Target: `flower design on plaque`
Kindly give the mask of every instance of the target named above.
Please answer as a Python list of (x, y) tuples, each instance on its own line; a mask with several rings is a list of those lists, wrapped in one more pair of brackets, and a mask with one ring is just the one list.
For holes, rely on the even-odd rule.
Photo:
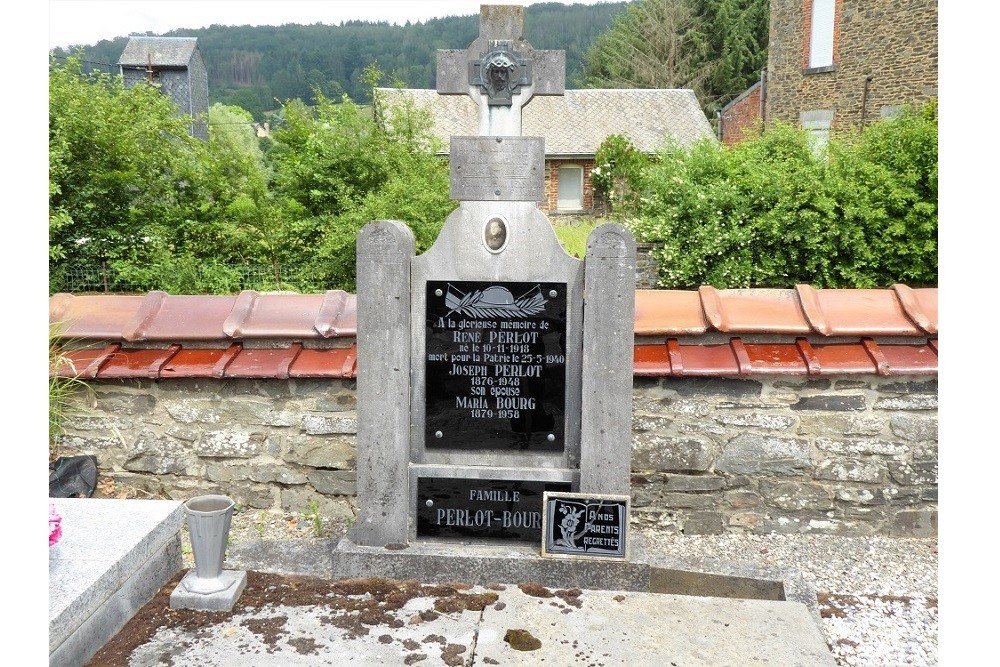
[(626, 558), (627, 536), (630, 500), (628, 496), (594, 495), (545, 491), (543, 500), (545, 508), (543, 538), (543, 556), (616, 559)]
[(564, 449), (566, 296), (566, 283), (536, 283), (469, 281), (427, 281), (425, 443), (429, 449), (518, 450), (557, 452)]

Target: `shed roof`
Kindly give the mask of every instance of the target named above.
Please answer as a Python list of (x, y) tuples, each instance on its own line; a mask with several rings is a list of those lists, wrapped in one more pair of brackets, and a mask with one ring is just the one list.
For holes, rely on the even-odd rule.
[[(669, 138), (684, 146), (688, 146), (704, 138), (714, 138), (711, 126), (700, 107), (693, 91), (688, 89), (584, 89), (566, 90), (563, 96), (534, 96), (523, 109), (522, 136), (544, 136), (546, 156), (576, 156), (593, 155), (607, 136), (614, 134), (624, 134), (641, 151), (650, 153), (662, 148)], [(442, 139), (447, 148), (451, 136), (472, 136), (478, 134), (478, 106), (467, 95), (440, 95), (435, 90), (417, 89), (380, 89), (390, 104), (401, 95), (409, 96), (419, 107), (429, 110), (434, 120), (434, 133)]]
[(123, 66), (145, 66), (150, 63), (154, 65), (168, 67), (183, 67), (189, 64), (197, 47), (197, 38), (191, 37), (162, 37), (130, 36), (117, 64)]

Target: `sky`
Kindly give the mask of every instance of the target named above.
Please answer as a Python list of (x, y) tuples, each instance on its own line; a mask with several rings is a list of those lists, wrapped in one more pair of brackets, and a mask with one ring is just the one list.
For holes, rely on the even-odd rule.
[[(384, 21), (401, 24), (448, 16), (478, 15), (481, 4), (520, 4), (526, 6), (538, 3), (533, 0), (515, 1), (491, 0), (365, 0), (361, 2), (350, 0), (93, 0), (48, 0), (48, 48), (95, 44), (101, 40), (150, 31), (157, 34), (180, 28), (200, 28), (212, 25), (280, 25), (292, 23), (308, 25), (318, 23), (333, 25), (349, 20)], [(575, 0), (562, 4), (595, 4), (612, 0)]]

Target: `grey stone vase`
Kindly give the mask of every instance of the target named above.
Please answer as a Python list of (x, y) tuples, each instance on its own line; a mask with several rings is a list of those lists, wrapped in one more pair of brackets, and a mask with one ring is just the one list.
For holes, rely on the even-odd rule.
[(232, 586), (235, 581), (232, 577), (222, 577), (222, 570), (235, 503), (230, 497), (219, 495), (205, 495), (192, 498), (184, 503), (195, 563), (195, 577), (186, 578), (185, 587), (190, 592), (208, 595), (222, 591)]

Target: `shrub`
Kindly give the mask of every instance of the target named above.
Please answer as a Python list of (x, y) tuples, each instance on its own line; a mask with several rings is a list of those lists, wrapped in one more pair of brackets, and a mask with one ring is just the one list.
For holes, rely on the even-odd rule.
[(661, 287), (692, 288), (706, 283), (720, 288), (753, 287), (787, 287), (804, 282), (815, 286), (855, 288), (886, 287), (898, 281), (913, 285), (937, 284), (937, 139), (936, 104), (871, 125), (862, 132), (832, 139), (824, 153), (817, 154), (804, 131), (776, 123), (763, 136), (729, 147), (707, 140), (687, 149), (669, 145), (643, 175), (644, 195), (628, 224), (638, 241), (657, 244)]
[(649, 158), (637, 149), (627, 137), (618, 134), (608, 136), (598, 148), (595, 154), (595, 166), (592, 172), (592, 180), (597, 191), (605, 196), (613, 212), (628, 215), (636, 210), (642, 190), (642, 179), (649, 164)]

